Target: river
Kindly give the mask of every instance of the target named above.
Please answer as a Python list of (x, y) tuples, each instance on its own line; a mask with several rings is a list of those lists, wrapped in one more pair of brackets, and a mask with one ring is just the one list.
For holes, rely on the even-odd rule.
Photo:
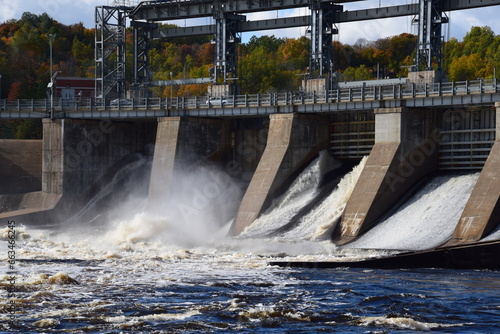
[[(38, 333), (236, 333), (420, 333), (426, 331), (449, 333), (493, 333), (498, 331), (500, 318), (500, 272), (483, 270), (458, 271), (433, 268), (410, 270), (318, 269), (284, 268), (267, 265), (269, 261), (311, 261), (355, 258), (387, 254), (403, 248), (420, 250), (424, 239), (433, 245), (447, 238), (457, 214), (466, 202), (478, 173), (441, 175), (432, 180), (356, 245), (340, 249), (329, 241), (328, 234), (336, 223), (360, 172), (363, 162), (342, 178), (331, 193), (317, 201), (309, 213), (301, 215), (287, 231), (281, 229), (294, 215), (275, 214), (281, 210), (291, 212), (310, 203), (318, 192), (319, 182), (312, 171), (322, 167), (316, 161), (301, 175), (285, 194), (275, 201), (258, 222), (239, 237), (227, 237), (230, 222), (207, 230), (192, 222), (181, 221), (161, 214), (161, 210), (148, 210), (145, 202), (126, 203), (119, 217), (99, 222), (99, 216), (93, 218), (91, 225), (82, 224), (64, 228), (38, 228), (15, 221), (15, 262), (8, 268), (9, 227), (1, 229), (0, 244), (7, 274), (0, 277), (1, 332)], [(387, 234), (396, 226), (407, 232)], [(454, 192), (451, 202), (439, 199)], [(425, 234), (429, 229), (437, 231), (431, 237)], [(8, 280), (14, 274), (15, 282)]]

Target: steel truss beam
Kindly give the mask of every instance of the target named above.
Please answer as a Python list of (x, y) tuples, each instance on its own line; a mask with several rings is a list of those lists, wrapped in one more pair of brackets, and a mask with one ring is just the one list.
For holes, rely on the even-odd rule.
[[(346, 11), (338, 13), (338, 23), (343, 23), (408, 16), (414, 16), (419, 14), (419, 4), (410, 4), (408, 5), (401, 5), (350, 11)], [(295, 17), (265, 20), (242, 22), (240, 26), (242, 32), (279, 29), (307, 26), (311, 25), (311, 16), (301, 16)], [(215, 27), (211, 25), (205, 25), (203, 26), (198, 26), (163, 29), (154, 32), (156, 37), (164, 38), (206, 35), (215, 34)], [(446, 12), (449, 11), (463, 10), (484, 7), (500, 5), (500, 0), (441, 0), (442, 11)], [(335, 1), (337, 4), (341, 1)]]
[[(142, 1), (130, 14), (134, 20), (147, 20), (162, 21), (213, 16), (212, 15), (215, 9), (230, 13), (237, 13), (241, 14), (268, 11), (309, 7), (311, 0), (214, 0), (171, 0), (167, 1)], [(346, 3), (362, 1), (365, 0), (336, 0), (335, 3)], [(333, 2), (331, 0), (317, 0), (318, 2), (327, 3)]]
[(95, 16), (96, 29), (95, 30), (95, 55), (96, 67), (95, 71), (96, 83), (95, 92), (97, 98), (103, 98), (124, 97), (126, 89), (125, 84), (126, 54), (126, 47), (125, 43), (126, 37), (126, 12), (131, 8), (125, 7), (100, 6), (96, 7)]

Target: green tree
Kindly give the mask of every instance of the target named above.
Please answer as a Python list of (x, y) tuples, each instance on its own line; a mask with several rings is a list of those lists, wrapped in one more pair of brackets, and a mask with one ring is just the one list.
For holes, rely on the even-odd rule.
[(491, 28), (486, 26), (487, 27), (472, 27), (470, 32), (466, 34), (463, 40), (464, 45), (463, 54), (468, 55), (476, 54), (481, 57), (485, 57), (488, 49), (494, 42), (495, 38), (495, 35)]
[(451, 81), (458, 81), (473, 80), (479, 78), (485, 78), (490, 70), (492, 66), (488, 66), (488, 62), (478, 54), (473, 54), (469, 55), (465, 55), (458, 58), (454, 59), (450, 65), (448, 74)]
[(94, 51), (93, 47), (82, 42), (75, 36), (73, 40), (72, 49), (72, 55), (74, 59), (79, 67), (79, 76), (84, 77), (88, 75), (89, 71), (89, 67), (93, 66), (94, 61), (93, 60), (94, 55)]

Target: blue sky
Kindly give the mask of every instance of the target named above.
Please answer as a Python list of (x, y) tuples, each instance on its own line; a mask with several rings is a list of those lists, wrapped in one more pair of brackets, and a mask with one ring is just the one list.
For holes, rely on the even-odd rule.
[[(94, 16), (95, 6), (112, 4), (114, 0), (0, 0), (0, 22), (12, 19), (19, 19), (23, 12), (28, 11), (37, 14), (45, 12), (58, 21), (65, 24), (71, 24), (83, 22), (86, 27), (90, 28), (94, 26)], [(343, 24), (339, 26), (340, 32), (336, 39), (343, 43), (353, 44), (360, 38), (372, 41), (382, 37), (394, 36), (404, 32), (415, 33), (414, 29), (411, 25), (411, 18), (396, 18), (367, 22)], [(500, 13), (500, 6), (497, 6), (451, 13), (451, 26), (445, 28), (447, 36), (455, 37), (460, 40), (472, 26), (490, 26), (496, 34), (500, 34), (500, 21), (498, 17)], [(378, 7), (379, 5), (385, 6), (402, 5), (416, 2), (416, 0), (365, 0), (344, 5), (346, 10)], [(307, 9), (298, 9), (291, 11), (259, 13), (247, 16), (249, 20), (290, 16), (307, 15)], [(273, 34), (278, 37), (299, 37), (305, 34), (305, 28), (295, 28), (276, 31), (255, 33), (256, 35)], [(180, 25), (190, 25), (189, 21), (176, 22)], [(244, 35), (243, 40), (247, 40), (251, 35)], [(131, 1), (137, 3), (137, 0), (119, 0), (123, 1)], [(206, 23), (204, 19), (203, 23), (198, 21), (197, 25)]]

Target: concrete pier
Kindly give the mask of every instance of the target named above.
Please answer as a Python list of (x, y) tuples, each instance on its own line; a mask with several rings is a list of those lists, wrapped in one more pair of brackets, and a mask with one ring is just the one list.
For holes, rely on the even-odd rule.
[(439, 136), (435, 130), (437, 122), (431, 110), (427, 110), (404, 108), (384, 108), (375, 110), (375, 143), (359, 179), (347, 204), (340, 226), (335, 236), (336, 242), (340, 244), (351, 241), (374, 225), (377, 220), (395, 204), (406, 191), (422, 178), (438, 168), (438, 150)]
[(468, 243), (480, 240), (485, 237), (496, 227), (500, 224), (500, 103), (496, 103), (496, 140), (492, 148), (485, 165), (472, 192), (451, 239), (448, 245)]
[(175, 180), (179, 172), (192, 170), (197, 166), (218, 162), (230, 150), (231, 142), (229, 122), (223, 119), (176, 117), (158, 118), (158, 127), (149, 193), (149, 204), (155, 204), (159, 201), (166, 203), (172, 194)]
[(316, 115), (309, 115), (288, 113), (270, 115), (270, 125), (266, 148), (240, 205), (235, 221), (232, 226), (230, 233), (237, 236), (258, 217), (265, 205), (273, 196), (278, 189), (296, 172), (305, 166), (316, 155), (322, 150), (327, 148), (329, 138), (328, 133), (329, 122), (323, 117)]

